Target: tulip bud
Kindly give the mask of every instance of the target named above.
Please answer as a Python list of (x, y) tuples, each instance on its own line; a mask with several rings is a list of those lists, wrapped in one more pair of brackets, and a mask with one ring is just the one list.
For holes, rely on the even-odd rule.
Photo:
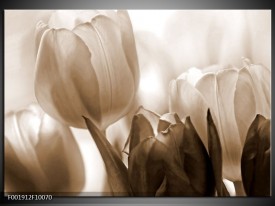
[[(103, 130), (123, 116), (127, 113), (134, 99), (138, 85), (139, 77), (138, 63), (132, 27), (130, 19), (126, 11), (90, 12), (77, 12), (65, 11), (60, 14), (55, 16), (50, 22), (49, 27), (53, 26), (54, 28), (49, 29), (44, 25), (39, 27), (37, 33), (41, 38), (39, 45), (36, 64), (35, 94), (40, 105), (49, 115), (62, 122), (75, 127), (85, 128), (86, 126), (83, 116), (89, 119), (99, 128)], [(40, 37), (37, 37), (39, 43)]]
[(84, 166), (80, 152), (76, 142), (69, 128), (58, 122), (43, 112), (38, 105), (31, 105), (26, 109), (7, 114), (5, 118), (5, 192), (48, 192), (52, 193), (67, 192), (80, 192), (84, 185)]
[(189, 117), (186, 120), (184, 125), (180, 120), (177, 114), (168, 113), (160, 116), (150, 111), (140, 108), (132, 121), (132, 125), (128, 141), (126, 142), (125, 149), (129, 155), (129, 180), (135, 195), (143, 195), (150, 196), (154, 195), (177, 196), (213, 196), (215, 189), (214, 174), (211, 160)]
[(256, 114), (263, 114), (266, 118), (270, 117), (270, 102), (271, 98), (270, 87), (270, 70), (261, 65), (253, 65), (249, 63), (240, 69), (234, 68), (223, 69), (216, 66), (214, 70), (210, 69), (204, 70), (192, 69), (187, 74), (183, 74), (176, 80), (171, 81), (170, 86), (170, 112), (177, 112), (182, 119), (190, 115), (196, 129), (205, 145), (208, 145), (207, 122), (207, 109), (210, 108), (212, 115), (214, 124), (216, 125), (222, 147), (223, 169), (223, 177), (232, 181), (241, 181), (241, 170), (240, 166), (242, 150), (248, 129), (252, 122)]

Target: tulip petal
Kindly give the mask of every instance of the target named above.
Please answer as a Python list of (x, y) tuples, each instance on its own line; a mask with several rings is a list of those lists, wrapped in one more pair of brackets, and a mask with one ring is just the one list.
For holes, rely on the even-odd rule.
[(215, 184), (214, 175), (211, 162), (206, 149), (203, 143), (198, 135), (189, 117), (187, 117), (185, 122), (184, 133), (182, 142), (180, 146), (181, 157), (184, 164), (184, 169), (187, 174), (189, 178), (190, 183), (197, 192), (202, 196), (214, 196), (215, 192)]
[(254, 87), (255, 97), (257, 100), (257, 109), (256, 113), (258, 114), (262, 114), (264, 116), (269, 119), (271, 118), (271, 71), (265, 67), (261, 65), (250, 65), (248, 69), (250, 73), (253, 80)]
[(33, 147), (38, 144), (37, 143), (39, 139), (38, 135), (39, 129), (39, 125), (41, 124), (41, 120), (39, 116), (27, 110), (23, 110), (21, 111), (20, 111), (15, 114), (18, 124), (18, 128), (22, 137), (22, 139), (26, 145), (26, 147)]
[(195, 87), (195, 86), (198, 81), (203, 75), (203, 74), (201, 69), (198, 69), (194, 67), (193, 67), (189, 69), (188, 70), (188, 71), (181, 74), (177, 79), (181, 79), (185, 80), (190, 84)]
[[(164, 167), (166, 179), (166, 188), (165, 195), (168, 196), (190, 196), (188, 197), (195, 196), (202, 196), (199, 192), (195, 190), (193, 186), (190, 182), (188, 177), (185, 171), (180, 165), (173, 155), (169, 155), (169, 153), (166, 153), (164, 157)], [(169, 152), (169, 151), (170, 150), (166, 151)]]
[(41, 165), (37, 157), (36, 152), (34, 148), (37, 140), (34, 136), (37, 136), (39, 130), (34, 130), (35, 127), (39, 128), (39, 124), (35, 126), (36, 123), (40, 124), (40, 121), (36, 122), (37, 121), (31, 122), (34, 117), (32, 113), (24, 110), (19, 112), (8, 115), (5, 118), (5, 136), (9, 141), (12, 148), (21, 164), (25, 166), (25, 167), (31, 175), (31, 180), (35, 185), (35, 191), (43, 192), (45, 190), (49, 187), (47, 178), (44, 172), (41, 167)]
[[(133, 100), (135, 93), (134, 83), (132, 73), (127, 61), (124, 51), (122, 47), (121, 36), (118, 26), (109, 18), (105, 16), (99, 15), (92, 19), (91, 23), (81, 24), (72, 31), (77, 34), (89, 48), (91, 55), (91, 62), (94, 68), (99, 83), (100, 95), (100, 102), (102, 102), (101, 109), (104, 119), (102, 121), (106, 126), (115, 121), (126, 113)], [(119, 113), (119, 117), (117, 113)]]
[(40, 129), (39, 137), (39, 141), (36, 147), (37, 155), (42, 167), (46, 174), (49, 180), (51, 188), (48, 192), (70, 192), (70, 194), (81, 191), (83, 187), (85, 182), (84, 171), (84, 165), (80, 151), (70, 129), (65, 125), (63, 125), (46, 114), (43, 117)]
[(128, 172), (126, 167), (122, 161), (119, 157), (117, 153), (111, 145), (106, 138), (90, 120), (85, 117), (83, 117), (87, 125), (87, 127), (93, 138), (100, 152), (106, 167), (108, 176), (108, 181), (112, 190), (114, 194), (114, 195), (121, 196), (130, 196), (132, 195), (132, 191), (128, 180), (126, 177), (128, 176)]
[(207, 107), (211, 109), (212, 117), (217, 126), (219, 126), (219, 118), (218, 120), (219, 110), (217, 100), (217, 91), (216, 87), (217, 87), (216, 79), (216, 75), (213, 73), (207, 73), (197, 82), (196, 87), (196, 88), (204, 98), (206, 102), (209, 107)]
[(129, 15), (127, 11), (117, 11), (117, 14), (119, 18), (119, 23), (121, 34), (122, 45), (124, 50), (127, 61), (132, 73), (134, 78), (135, 86), (136, 90), (138, 89), (139, 79), (139, 67), (137, 53), (135, 43), (135, 38), (133, 32), (132, 24)]
[(177, 113), (181, 119), (185, 118), (188, 116), (190, 116), (195, 128), (203, 142), (206, 148), (208, 148), (207, 145), (207, 130), (206, 115), (208, 107), (204, 99), (197, 89), (195, 88), (185, 80), (180, 79), (175, 81), (173, 79), (170, 83), (170, 95), (169, 99), (170, 105), (170, 112), (177, 112)]
[(99, 14), (100, 12), (96, 10), (56, 10), (51, 16), (48, 23), (51, 29), (52, 28), (57, 29), (64, 28), (70, 30), (71, 30), (77, 26), (78, 25), (82, 23), (90, 22), (91, 19), (95, 16)]
[(130, 152), (141, 142), (149, 137), (155, 136), (151, 125), (147, 118), (142, 114), (136, 114), (133, 118), (132, 122), (131, 127), (130, 133), (123, 150), (126, 154), (132, 153)]
[(223, 184), (222, 177), (222, 150), (220, 141), (219, 136), (211, 115), (210, 110), (208, 110), (207, 115), (207, 123), (208, 123), (207, 127), (208, 131), (208, 146), (209, 154), (211, 161), (213, 169), (215, 180), (215, 185), (217, 192), (218, 196), (222, 196), (227, 194), (226, 189)]
[(270, 196), (270, 120), (266, 120), (263, 116), (257, 115), (250, 127), (248, 131), (247, 136), (243, 150), (241, 164), (243, 184), (247, 195), (250, 196)]
[(4, 145), (4, 153), (5, 151), (4, 158), (5, 162), (4, 167), (4, 177), (5, 175), (4, 182), (4, 189), (6, 193), (19, 192), (19, 193), (26, 192), (32, 192), (36, 191), (36, 189), (35, 182), (33, 182), (32, 175), (20, 160), (17, 155), (7, 137), (5, 137)]
[(160, 117), (159, 115), (151, 111), (146, 109), (141, 106), (141, 108), (140, 106), (137, 112), (137, 114), (143, 114), (145, 118), (149, 121), (151, 126), (152, 126), (154, 134), (154, 136), (157, 135), (158, 131), (157, 130)]
[(236, 121), (238, 126), (241, 143), (242, 147), (243, 146), (245, 141), (247, 132), (256, 114), (256, 102), (253, 90), (252, 80), (248, 70), (244, 68), (239, 71), (238, 81), (237, 79), (235, 94), (234, 100), (235, 114)]
[(165, 131), (171, 124), (182, 123), (179, 117), (176, 113), (167, 113), (163, 115), (162, 115), (159, 120), (157, 131), (158, 133), (162, 131)]
[(161, 144), (153, 137), (145, 139), (132, 150), (129, 156), (129, 170), (128, 168), (130, 182), (135, 196), (155, 196), (156, 193), (162, 182), (164, 178), (163, 161), (163, 157), (167, 152), (167, 148)]
[(36, 26), (35, 35), (35, 49), (36, 53), (35, 54), (39, 53), (38, 52), (39, 47), (42, 36), (43, 35), (45, 31), (49, 29), (49, 26), (41, 21), (39, 21)]
[(216, 76), (213, 74), (207, 74), (200, 79), (197, 84), (196, 87), (201, 93), (206, 100), (210, 107), (213, 117), (213, 121), (214, 121), (218, 131), (221, 143), (223, 146), (222, 154), (223, 152), (223, 170), (224, 178), (231, 180), (231, 181), (240, 180), (241, 176), (240, 166), (239, 168), (242, 147), (237, 125), (236, 123), (234, 107), (234, 99), (236, 83), (238, 78), (238, 72), (233, 69), (228, 69), (219, 72)]
[[(134, 189), (135, 194), (151, 196), (152, 195), (179, 196), (200, 196), (198, 192), (193, 188), (188, 179), (187, 175), (176, 159), (172, 152), (171, 153), (169, 148), (152, 136), (151, 138), (146, 139), (136, 147), (130, 155), (129, 162), (129, 171), (131, 184)], [(162, 175), (165, 174), (165, 177)]]
[(87, 116), (92, 119), (97, 123), (101, 122), (100, 109), (100, 105), (98, 93), (99, 88), (95, 72), (90, 62), (91, 55), (88, 49), (81, 39), (73, 33), (64, 29), (58, 30), (50, 30), (46, 31), (42, 38), (38, 55), (36, 67), (35, 93), (38, 101), (44, 110), (53, 117), (60, 121), (76, 127), (85, 128), (85, 123), (81, 115)]
[(45, 113), (39, 105), (35, 103), (33, 103), (29, 105), (26, 109), (26, 110), (30, 111), (35, 115), (36, 115), (38, 118), (39, 116), (40, 122), (43, 117)]
[(174, 156), (180, 166), (183, 168), (183, 163), (181, 157), (180, 145), (182, 145), (183, 138), (184, 132), (184, 124), (182, 123), (178, 123), (176, 124), (170, 125), (167, 129), (167, 130), (161, 132), (156, 136), (156, 140), (157, 139), (165, 145), (169, 150), (172, 155), (173, 156)]
[(234, 96), (237, 78), (238, 78), (238, 72), (232, 69), (230, 70), (224, 70), (217, 74), (217, 90), (219, 114), (220, 124), (221, 128), (219, 138), (220, 136), (221, 144), (225, 145), (224, 149), (222, 150), (223, 154), (223, 163), (224, 161), (223, 168), (224, 178), (231, 179), (232, 181), (239, 180), (241, 177), (240, 165), (240, 161), (242, 146), (239, 134), (234, 111), (235, 110), (234, 101)]

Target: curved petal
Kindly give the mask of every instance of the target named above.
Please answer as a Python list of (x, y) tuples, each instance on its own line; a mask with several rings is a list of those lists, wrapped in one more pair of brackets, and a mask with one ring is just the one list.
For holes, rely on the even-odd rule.
[(93, 10), (56, 10), (51, 16), (48, 23), (51, 29), (52, 28), (57, 29), (64, 28), (70, 30), (71, 30), (74, 28), (79, 24), (83, 23), (90, 22), (93, 17), (99, 14), (99, 11)]
[(43, 170), (42, 170), (40, 162), (38, 160), (35, 149), (35, 145), (37, 141), (37, 137), (40, 121), (34, 120), (35, 116), (31, 112), (23, 110), (16, 113), (12, 113), (12, 114), (5, 117), (5, 136), (8, 140), (16, 156), (20, 162), (20, 164), (24, 166), (27, 170), (30, 175), (30, 181), (35, 185), (36, 190), (41, 192), (48, 188), (48, 181)]
[(40, 122), (43, 117), (45, 113), (40, 106), (36, 103), (31, 103), (31, 105), (30, 103), (26, 109), (27, 111), (31, 111), (35, 116), (39, 117), (40, 120)]
[(41, 21), (40, 21), (36, 24), (35, 37), (35, 46), (36, 52), (35, 54), (39, 53), (38, 52), (39, 47), (42, 36), (47, 29), (49, 29), (49, 26)]
[(225, 70), (219, 73), (218, 73), (216, 78), (217, 82), (217, 90), (219, 115), (221, 129), (220, 132), (221, 144), (224, 145), (223, 150), (223, 173), (225, 178), (233, 181), (240, 180), (241, 178), (240, 164), (242, 147), (235, 116), (234, 98), (235, 92), (236, 83), (238, 76), (237, 70)]
[(45, 32), (41, 41), (40, 49), (38, 55), (36, 67), (35, 92), (38, 101), (44, 110), (53, 117), (60, 121), (76, 127), (86, 128), (82, 115), (88, 117), (100, 125), (101, 121), (99, 90), (98, 79), (90, 62), (91, 56), (87, 47), (76, 34), (64, 29), (56, 30), (51, 29)]
[(224, 178), (231, 180), (231, 181), (240, 180), (241, 177), (239, 164), (240, 164), (241, 151), (242, 147), (238, 129), (236, 122), (235, 115), (234, 99), (236, 83), (238, 78), (238, 72), (234, 69), (227, 69), (217, 73), (217, 75), (213, 74), (207, 74), (200, 79), (196, 86), (211, 107), (210, 107), (213, 119), (216, 126), (219, 134), (222, 147), (223, 159), (223, 170)]
[(166, 180), (164, 196), (202, 196), (199, 192), (195, 190), (193, 186), (190, 182), (186, 172), (171, 153), (166, 153), (164, 157), (163, 156), (164, 164), (164, 168)]
[(133, 117), (129, 136), (125, 144), (123, 151), (127, 154), (140, 142), (145, 138), (147, 138), (151, 136), (156, 136), (157, 134), (157, 130), (159, 119), (159, 115), (149, 110), (143, 108), (143, 106), (140, 106), (137, 111), (135, 116)]
[(182, 123), (179, 117), (176, 113), (167, 113), (163, 115), (162, 115), (159, 120), (158, 127), (157, 132), (158, 130), (158, 133), (162, 131), (164, 131), (172, 124)]
[(13, 148), (8, 138), (6, 137), (5, 136), (4, 145), (5, 143), (4, 150), (4, 158), (5, 162), (4, 167), (4, 176), (5, 174), (4, 183), (4, 191), (8, 193), (17, 192), (32, 192), (36, 191), (36, 188), (35, 183), (32, 178), (32, 174), (30, 174), (28, 170), (22, 162), (21, 162)]
[(213, 73), (207, 73), (197, 82), (196, 87), (196, 88), (204, 98), (207, 104), (208, 104), (212, 114), (212, 117), (218, 128), (220, 125), (220, 124), (218, 120), (219, 112), (217, 101), (217, 91), (216, 86), (217, 88), (216, 79), (216, 75)]
[(119, 119), (119, 118), (127, 113), (135, 94), (135, 87), (131, 70), (128, 64), (124, 51), (122, 47), (121, 36), (119, 28), (110, 18), (102, 15), (98, 15), (92, 19), (91, 23), (82, 24), (77, 26), (73, 31), (76, 34), (85, 42), (91, 54), (91, 62), (95, 71), (99, 85), (100, 95), (101, 109), (104, 119), (101, 121), (105, 124), (103, 127), (108, 125)]
[(253, 90), (253, 83), (250, 75), (247, 69), (244, 68), (239, 71), (238, 81), (237, 79), (235, 94), (234, 100), (235, 114), (236, 121), (238, 126), (241, 143), (242, 147), (244, 144), (247, 132), (256, 114), (256, 102)]
[(132, 73), (134, 79), (136, 91), (138, 89), (139, 79), (139, 68), (137, 52), (135, 43), (135, 39), (134, 35), (131, 21), (129, 15), (127, 11), (117, 11), (118, 18), (119, 20), (118, 21), (121, 33), (121, 38), (122, 44), (125, 54), (127, 61)]
[(132, 121), (130, 133), (123, 150), (126, 154), (130, 154), (133, 149), (141, 142), (145, 139), (154, 136), (153, 128), (147, 118), (142, 114), (137, 114), (133, 117)]
[(206, 118), (208, 106), (205, 101), (203, 97), (196, 88), (195, 88), (185, 80), (178, 79), (180, 80), (172, 81), (170, 83), (170, 90), (169, 96), (170, 108), (170, 112), (176, 112), (182, 120), (188, 116), (190, 116), (195, 128), (203, 142), (206, 148), (208, 148), (207, 133), (207, 123)]
[(181, 158), (184, 165), (184, 169), (188, 176), (191, 184), (195, 190), (203, 196), (214, 196), (215, 192), (215, 186), (214, 173), (212, 167), (211, 161), (209, 157), (206, 149), (203, 144), (190, 119), (190, 117), (187, 117), (185, 122), (183, 139), (180, 145)]
[(53, 119), (45, 113), (40, 128), (39, 137), (39, 141), (36, 147), (36, 152), (39, 160), (43, 169), (49, 180), (49, 184), (51, 187), (48, 192), (77, 192), (81, 191), (83, 187), (85, 182), (84, 171), (84, 165), (80, 151), (78, 146), (69, 128)]
[(257, 101), (257, 109), (256, 113), (258, 114), (262, 114), (264, 116), (269, 119), (271, 118), (271, 71), (265, 67), (261, 65), (250, 65), (248, 69), (250, 73), (253, 80), (254, 87), (255, 97)]
[(190, 84), (193, 86), (195, 86), (198, 81), (203, 75), (202, 70), (198, 69), (194, 67), (193, 67), (189, 69), (188, 70), (188, 71), (181, 74), (177, 79), (181, 79), (185, 80)]
[(156, 139), (157, 139), (165, 145), (169, 150), (171, 154), (174, 154), (171, 156), (174, 156), (180, 166), (183, 168), (183, 161), (184, 161), (181, 157), (181, 148), (180, 148), (182, 144), (184, 133), (184, 124), (180, 123), (178, 123), (176, 124), (170, 125), (168, 129), (165, 131), (159, 133), (156, 137)]
[(153, 137), (147, 138), (142, 141), (134, 148), (130, 154), (129, 159), (129, 166), (128, 170), (130, 183), (136, 197), (137, 196), (154, 196), (162, 183), (164, 178), (163, 161), (163, 156), (167, 154), (167, 149), (162, 145)]
[(156, 136), (158, 132), (157, 130), (159, 122), (160, 116), (157, 114), (140, 106), (137, 112), (135, 113), (139, 114), (143, 114), (146, 119), (150, 122), (150, 124), (152, 127), (154, 134), (153, 136)]

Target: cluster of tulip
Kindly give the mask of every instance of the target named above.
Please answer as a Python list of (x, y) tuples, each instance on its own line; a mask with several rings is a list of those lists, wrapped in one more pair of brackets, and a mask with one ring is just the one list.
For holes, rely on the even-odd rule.
[[(5, 119), (5, 192), (46, 192), (50, 193), (69, 192), (79, 193), (84, 184), (83, 164), (80, 152), (68, 126), (88, 129), (98, 148), (106, 167), (109, 185), (114, 195), (133, 196), (230, 196), (223, 181), (227, 179), (236, 183), (240, 182), (246, 196), (270, 196), (270, 123), (271, 115), (270, 70), (260, 65), (254, 65), (245, 59), (243, 69), (217, 67), (200, 70), (194, 67), (170, 82), (169, 93), (169, 112), (161, 116), (141, 106), (132, 118), (131, 127), (124, 151), (128, 156), (128, 166), (127, 168), (105, 135), (105, 130), (131, 110), (139, 84), (139, 67), (134, 35), (130, 19), (126, 11), (86, 12), (73, 12), (64, 20), (61, 12), (54, 13), (49, 24), (38, 22), (35, 41), (37, 54), (36, 67), (35, 92), (39, 105), (32, 105), (24, 110), (8, 114)], [(58, 153), (58, 157), (52, 155)]]

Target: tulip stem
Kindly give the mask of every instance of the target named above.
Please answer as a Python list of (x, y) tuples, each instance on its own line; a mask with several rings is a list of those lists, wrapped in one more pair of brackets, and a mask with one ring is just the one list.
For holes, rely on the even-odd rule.
[(236, 196), (246, 196), (246, 194), (244, 190), (243, 183), (242, 181), (235, 181), (234, 184), (235, 189), (236, 193)]

